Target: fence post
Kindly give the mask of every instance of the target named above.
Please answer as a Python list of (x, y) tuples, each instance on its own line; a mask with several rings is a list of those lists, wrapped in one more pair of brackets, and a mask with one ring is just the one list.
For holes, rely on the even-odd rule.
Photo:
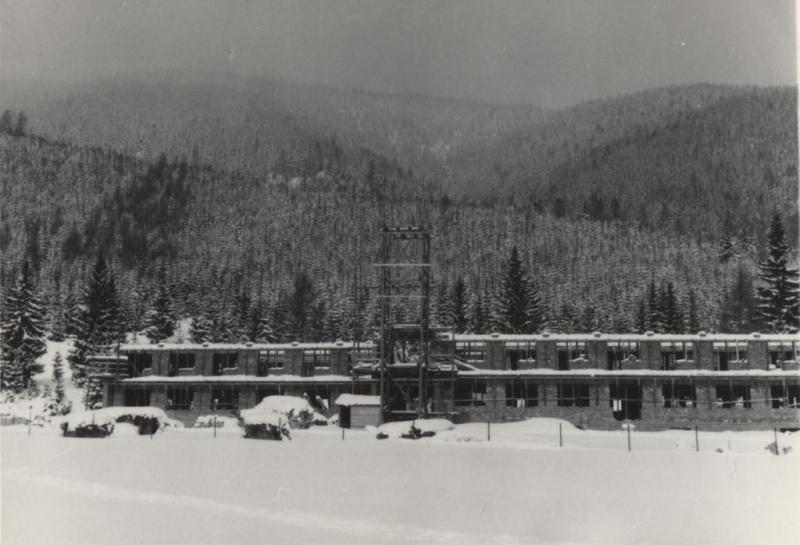
[(696, 425), (694, 428), (695, 433), (696, 451), (699, 452), (699, 439), (698, 428)]
[(215, 438), (216, 438), (217, 432), (217, 418), (215, 414), (212, 418), (213, 436)]
[(490, 422), (487, 421), (487, 441), (490, 441), (491, 439)]
[(346, 428), (342, 427), (342, 440), (345, 440), (345, 429)]
[(777, 429), (775, 426), (773, 429), (774, 433), (775, 447), (775, 453), (776, 455), (780, 455), (780, 453), (778, 443)]
[[(28, 433), (29, 437), (31, 435), (32, 415), (32, 405), (29, 405), (29, 410), (28, 429)], [(777, 444), (777, 439), (776, 441), (776, 446)]]
[(562, 447), (563, 447), (563, 441), (562, 424), (563, 423), (559, 422), (559, 446)]
[(626, 428), (627, 428), (627, 444), (628, 450), (630, 453), (631, 449), (631, 443), (630, 428), (630, 424), (629, 422)]

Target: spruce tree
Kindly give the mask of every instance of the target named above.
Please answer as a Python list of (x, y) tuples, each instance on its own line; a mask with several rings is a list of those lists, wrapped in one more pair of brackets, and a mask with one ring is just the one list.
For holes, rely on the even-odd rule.
[(489, 329), (489, 314), (485, 302), (485, 297), (477, 290), (472, 293), (468, 309), (468, 331), (472, 333), (486, 333)]
[(636, 332), (641, 333), (645, 333), (648, 328), (648, 319), (647, 304), (644, 298), (641, 298), (638, 304), (636, 318)]
[(104, 259), (100, 257), (96, 262), (83, 295), (83, 302), (79, 306), (75, 322), (76, 336), (74, 346), (68, 357), (68, 361), (73, 373), (73, 382), (81, 386), (85, 385), (88, 368), (88, 356), (111, 349), (114, 344), (120, 341), (122, 336), (120, 322), (119, 303), (114, 279)]
[(541, 310), (538, 296), (532, 286), (526, 271), (521, 262), (516, 245), (512, 250), (505, 267), (499, 292), (495, 301), (495, 308), (494, 317), (498, 330), (505, 333), (533, 333), (541, 327)]
[(63, 372), (63, 359), (60, 352), (56, 352), (53, 362), (53, 379), (55, 386), (54, 385), (53, 398), (57, 404), (62, 404), (65, 399), (65, 390)]
[(646, 310), (647, 322), (646, 329), (656, 332), (663, 332), (663, 320), (661, 312), (660, 298), (656, 286), (655, 281), (652, 279), (648, 287), (647, 300), (647, 306)]
[(454, 284), (451, 299), (451, 310), (452, 318), (451, 322), (456, 333), (464, 333), (467, 329), (467, 296), (466, 287), (462, 277), (459, 276)]
[(2, 342), (3, 360), (2, 387), (18, 393), (30, 387), (33, 375), (41, 371), (41, 366), (35, 361), (46, 352), (45, 342), (44, 307), (35, 294), (29, 267), (27, 261), (23, 266), (18, 282), (7, 294), (4, 299), (2, 319)]
[(662, 323), (663, 331), (667, 333), (680, 333), (683, 328), (683, 314), (676, 296), (673, 283), (669, 282), (663, 287), (660, 296), (660, 315), (662, 318)]
[(190, 336), (191, 342), (199, 344), (211, 341), (211, 333), (210, 331), (211, 327), (210, 320), (207, 314), (204, 312), (193, 318), (190, 329)]
[(776, 214), (772, 220), (768, 236), (768, 257), (760, 266), (760, 277), (765, 285), (758, 290), (758, 309), (763, 323), (771, 332), (794, 332), (798, 330), (798, 325), (800, 309), (800, 282), (798, 278), (798, 270), (789, 267), (790, 256), (780, 215)]
[(145, 317), (145, 324), (146, 328), (145, 333), (148, 338), (153, 344), (163, 341), (174, 334), (176, 325), (176, 319), (173, 313), (171, 298), (165, 284), (162, 282), (159, 287), (151, 308), (147, 313)]
[(725, 332), (744, 333), (751, 332), (758, 329), (757, 305), (752, 275), (741, 263), (737, 270), (737, 274), (733, 284), (723, 295), (723, 300), (720, 306), (720, 329)]
[(696, 295), (693, 289), (690, 289), (688, 295), (688, 312), (686, 324), (686, 329), (688, 333), (697, 334), (701, 328), (698, 313)]

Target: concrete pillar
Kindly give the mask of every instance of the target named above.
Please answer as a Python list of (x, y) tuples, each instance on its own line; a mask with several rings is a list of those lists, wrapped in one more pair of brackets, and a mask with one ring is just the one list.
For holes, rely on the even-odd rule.
[(486, 342), (485, 349), (485, 369), (502, 370), (506, 368), (505, 345), (503, 341), (497, 340), (491, 340)]
[(284, 365), (287, 374), (300, 376), (302, 372), (303, 356), (304, 352), (302, 348), (289, 348), (285, 350)]
[(657, 370), (661, 368), (661, 341), (651, 340), (640, 341), (640, 368)]
[(542, 385), (541, 390), (542, 395), (541, 399), (544, 400), (546, 399), (546, 406), (553, 407), (557, 406), (558, 393), (557, 384), (548, 382)]
[(609, 386), (607, 382), (597, 382), (594, 386), (594, 395), (591, 403), (598, 407), (608, 407), (608, 402), (610, 395), (610, 391)]
[(698, 369), (710, 370), (714, 370), (714, 364), (713, 341), (695, 341), (695, 360)]
[(193, 404), (195, 409), (201, 412), (205, 412), (210, 410), (212, 400), (211, 399), (211, 390), (209, 385), (200, 385), (195, 387), (193, 395)]
[(557, 369), (557, 346), (555, 341), (549, 340), (542, 340), (536, 342), (536, 358), (537, 368), (544, 369)]
[(245, 409), (254, 407), (256, 403), (256, 386), (243, 386), (239, 388), (239, 409)]
[(505, 403), (504, 399), (506, 394), (505, 387), (506, 383), (505, 379), (488, 379), (486, 382), (486, 387), (487, 391), (486, 395), (487, 401), (487, 406), (494, 407), (502, 407)]
[(163, 385), (156, 385), (152, 387), (150, 395), (150, 405), (154, 407), (162, 408), (166, 408), (166, 403), (167, 399), (166, 394), (166, 387)]
[(592, 368), (601, 369), (607, 369), (607, 341), (587, 341), (587, 357)]
[(335, 348), (330, 351), (330, 365), (331, 369), (329, 373), (337, 375), (348, 375), (348, 371), (350, 350), (346, 348)]
[(769, 362), (768, 342), (761, 340), (750, 340), (748, 343), (748, 359), (751, 369), (767, 369)]

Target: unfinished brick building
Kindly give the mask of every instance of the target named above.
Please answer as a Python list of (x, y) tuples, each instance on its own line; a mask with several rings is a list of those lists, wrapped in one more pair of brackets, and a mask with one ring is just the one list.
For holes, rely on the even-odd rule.
[[(427, 414), (463, 421), (508, 421), (537, 416), (558, 417), (586, 428), (602, 429), (617, 428), (623, 420), (633, 420), (639, 429), (681, 428), (697, 425), (705, 429), (800, 428), (800, 337), (793, 335), (752, 335), (701, 334), (693, 335), (630, 334), (439, 335), (435, 343), (451, 348), (452, 361), (432, 360), (425, 372)], [(172, 416), (191, 424), (198, 415), (216, 411), (233, 412), (256, 405), (266, 395), (298, 395), (325, 411), (341, 393), (379, 395), (381, 374), (376, 344), (332, 343), (302, 344), (169, 344), (120, 346), (119, 356), (99, 360), (96, 376), (104, 379), (106, 405), (150, 405), (164, 408)], [(383, 401), (393, 418), (413, 417), (419, 397), (417, 364), (397, 363), (391, 375), (399, 395)]]

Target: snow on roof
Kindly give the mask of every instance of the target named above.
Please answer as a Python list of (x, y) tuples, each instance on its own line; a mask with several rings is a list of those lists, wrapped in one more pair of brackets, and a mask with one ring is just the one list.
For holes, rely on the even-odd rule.
[[(186, 343), (133, 344), (123, 344), (118, 348), (122, 352), (161, 351), (169, 350), (178, 351), (221, 351), (244, 350), (275, 350), (298, 349), (310, 350), (315, 349), (329, 349), (344, 348), (351, 349), (355, 348), (355, 342), (336, 341), (334, 342), (306, 343), (295, 342), (291, 343)], [(372, 341), (360, 342), (360, 347), (369, 348), (373, 346)]]
[(348, 394), (342, 394), (336, 399), (335, 404), (339, 406), (380, 406), (380, 396)]
[(169, 376), (150, 375), (133, 378), (121, 379), (120, 382), (137, 384), (146, 383), (229, 383), (263, 383), (267, 384), (278, 383), (312, 383), (316, 382), (329, 383), (352, 383), (351, 377), (346, 375), (316, 375), (308, 377), (293, 375), (270, 375), (263, 377), (248, 375), (226, 375), (214, 376), (192, 375), (168, 377)]
[(549, 376), (570, 377), (621, 376), (684, 377), (688, 376), (696, 377), (730, 378), (739, 376), (773, 378), (800, 378), (800, 371), (768, 370), (755, 369), (720, 371), (701, 369), (694, 369), (666, 371), (646, 369), (612, 370), (595, 369), (558, 370), (549, 369), (531, 369), (514, 371), (496, 370), (460, 371), (458, 377), (496, 377)]
[(608, 333), (595, 332), (593, 333), (568, 334), (562, 333), (513, 334), (445, 334), (444, 338), (453, 339), (457, 342), (482, 342), (489, 341), (524, 342), (547, 341), (587, 341), (596, 340), (637, 342), (646, 341), (687, 341), (702, 340), (723, 342), (732, 341), (764, 340), (769, 341), (800, 342), (800, 334), (762, 334), (758, 333), (744, 334), (699, 333), (695, 334), (664, 334), (658, 333), (630, 334)]

